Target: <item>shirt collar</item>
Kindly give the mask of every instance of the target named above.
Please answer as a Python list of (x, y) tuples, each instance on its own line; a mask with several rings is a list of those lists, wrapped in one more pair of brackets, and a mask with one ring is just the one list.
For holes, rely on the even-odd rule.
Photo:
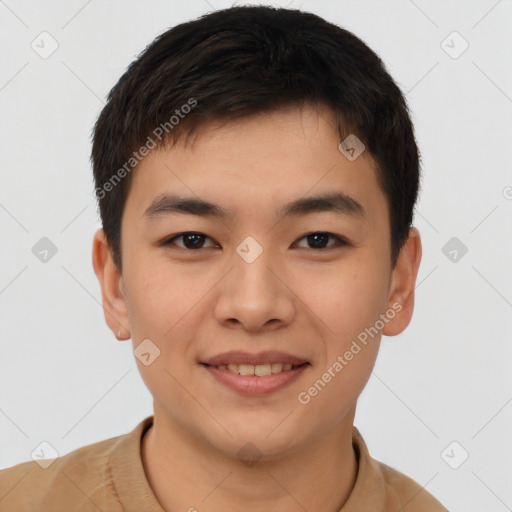
[[(129, 434), (119, 437), (115, 442), (112, 453), (110, 470), (119, 501), (123, 509), (127, 512), (139, 512), (143, 510), (147, 512), (165, 512), (157, 500), (148, 482), (142, 462), (141, 447), (141, 441), (144, 434), (152, 425), (154, 418), (153, 414), (141, 421)], [(358, 468), (355, 484), (347, 500), (339, 512), (359, 512), (363, 510), (370, 510), (374, 512), (384, 512), (384, 506), (386, 499), (386, 488), (385, 481), (377, 461), (371, 458), (366, 443), (357, 428), (353, 427), (352, 440), (358, 463)]]

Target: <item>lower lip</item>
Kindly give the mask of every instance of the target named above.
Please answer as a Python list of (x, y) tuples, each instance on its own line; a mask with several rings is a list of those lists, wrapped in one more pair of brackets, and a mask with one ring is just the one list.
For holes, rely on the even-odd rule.
[(228, 370), (222, 370), (215, 367), (201, 364), (216, 380), (233, 390), (243, 395), (250, 396), (264, 396), (278, 391), (289, 385), (293, 382), (305, 371), (309, 364), (304, 364), (293, 369), (266, 376), (244, 375), (236, 374)]

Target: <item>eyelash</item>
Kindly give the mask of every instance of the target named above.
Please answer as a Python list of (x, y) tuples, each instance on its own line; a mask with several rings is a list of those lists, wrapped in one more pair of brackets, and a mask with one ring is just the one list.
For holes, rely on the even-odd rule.
[[(336, 247), (349, 246), (350, 244), (346, 239), (342, 237), (329, 232), (317, 231), (308, 233), (297, 240), (298, 241), (313, 235), (319, 234), (328, 236), (335, 239), (336, 243), (333, 245), (322, 248), (305, 248), (305, 249), (317, 252), (320, 252), (335, 248)], [(211, 238), (204, 234), (199, 232), (182, 232), (164, 240), (161, 244), (163, 246), (177, 245), (172, 242), (177, 239), (182, 238), (188, 235), (197, 235), (211, 240)], [(182, 249), (188, 251), (198, 251), (202, 249), (215, 248), (213, 247), (201, 247), (197, 249), (189, 249), (191, 248), (176, 246)]]

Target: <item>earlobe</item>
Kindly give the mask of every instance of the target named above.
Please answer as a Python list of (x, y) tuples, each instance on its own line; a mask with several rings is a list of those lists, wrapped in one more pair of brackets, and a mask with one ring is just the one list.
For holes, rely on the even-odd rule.
[(402, 248), (397, 262), (393, 271), (391, 282), (392, 283), (388, 301), (388, 308), (393, 309), (397, 312), (392, 319), (387, 323), (382, 332), (384, 335), (393, 336), (402, 333), (409, 324), (411, 320), (414, 308), (414, 295), (416, 284), (416, 280), (422, 254), (421, 238), (417, 228), (411, 227), (409, 231), (409, 237)]
[(129, 325), (124, 295), (124, 289), (122, 277), (111, 256), (108, 243), (104, 232), (101, 228), (96, 231), (93, 240), (92, 261), (94, 270), (100, 284), (105, 321), (118, 339), (127, 339), (130, 335), (130, 331), (124, 325)]
[(131, 337), (131, 333), (128, 329), (128, 331), (125, 331), (121, 328), (117, 331), (116, 336), (117, 340), (119, 341), (123, 341), (128, 339)]

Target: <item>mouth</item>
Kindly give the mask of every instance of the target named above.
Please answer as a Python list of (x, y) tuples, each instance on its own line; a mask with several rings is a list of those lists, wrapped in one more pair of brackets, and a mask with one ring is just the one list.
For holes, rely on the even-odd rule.
[(225, 352), (199, 363), (204, 368), (212, 379), (211, 383), (215, 385), (220, 384), (225, 388), (235, 392), (239, 395), (256, 397), (266, 396), (283, 389), (291, 384), (296, 380), (311, 366), (310, 362), (293, 355), (275, 351), (266, 351), (255, 354), (237, 351)]
[(208, 367), (215, 368), (218, 370), (223, 370), (228, 371), (236, 375), (247, 376), (252, 376), (263, 377), (267, 376), (295, 370), (302, 367), (310, 364), (308, 361), (300, 364), (266, 363), (254, 365), (255, 364), (236, 364), (232, 363), (228, 364), (212, 365), (205, 363), (200, 363)]
[[(250, 371), (252, 366), (257, 367), (265, 367), (258, 369), (265, 371), (270, 364), (270, 373), (274, 373), (271, 366), (274, 365), (275, 372), (284, 370), (276, 365), (281, 365), (287, 369), (291, 369), (294, 366), (299, 366), (308, 362), (306, 359), (284, 352), (273, 350), (267, 350), (256, 353), (252, 353), (241, 351), (232, 351), (221, 353), (203, 360), (200, 363), (215, 367), (224, 366), (231, 366), (234, 370), (234, 366), (245, 368), (243, 371)], [(248, 373), (249, 375), (255, 373)]]

